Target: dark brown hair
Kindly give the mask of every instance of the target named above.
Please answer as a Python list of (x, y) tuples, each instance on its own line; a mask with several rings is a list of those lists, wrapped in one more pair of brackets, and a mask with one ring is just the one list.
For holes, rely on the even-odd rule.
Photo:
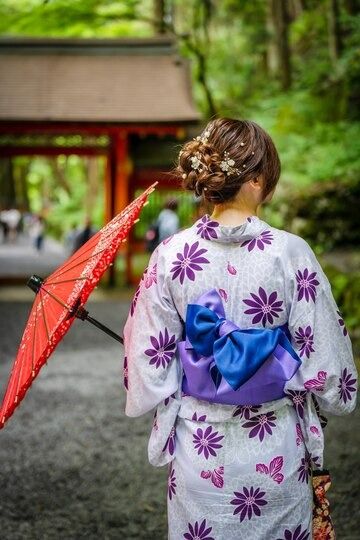
[[(176, 172), (182, 179), (182, 185), (184, 189), (191, 190), (198, 196), (202, 195), (205, 199), (216, 204), (232, 200), (236, 195), (244, 183), (261, 175), (264, 179), (264, 187), (262, 195), (262, 201), (275, 188), (279, 179), (281, 167), (278, 153), (270, 136), (257, 124), (251, 121), (226, 118), (217, 118), (208, 123), (201, 136), (184, 144), (180, 152)], [(220, 164), (224, 159), (225, 155), (234, 161), (233, 171), (229, 174), (221, 169)], [(199, 161), (198, 168), (194, 169), (194, 155)]]

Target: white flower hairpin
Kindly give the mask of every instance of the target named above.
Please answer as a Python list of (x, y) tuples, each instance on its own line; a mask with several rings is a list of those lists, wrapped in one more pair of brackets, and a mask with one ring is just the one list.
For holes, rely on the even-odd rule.
[(208, 143), (208, 140), (210, 136), (210, 130), (206, 130), (201, 136), (197, 136), (194, 140), (200, 141), (204, 144)]
[(195, 155), (190, 158), (191, 162), (191, 168), (200, 172), (202, 172), (203, 168), (207, 169), (207, 166), (202, 163), (201, 158), (201, 154), (198, 152), (196, 152)]
[(235, 162), (233, 159), (229, 157), (229, 155), (227, 151), (225, 151), (224, 154), (224, 158), (220, 163), (220, 167), (223, 172), (227, 172), (226, 173), (228, 177), (230, 174), (238, 173), (238, 175), (240, 171), (235, 166), (234, 168)]

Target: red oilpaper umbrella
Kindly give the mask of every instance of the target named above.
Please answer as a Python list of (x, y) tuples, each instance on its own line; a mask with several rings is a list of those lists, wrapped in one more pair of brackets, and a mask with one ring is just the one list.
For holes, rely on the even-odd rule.
[(154, 183), (91, 238), (64, 263), (45, 280), (35, 275), (30, 278), (28, 285), (37, 294), (30, 313), (10, 376), (0, 412), (0, 430), (24, 397), (31, 384), (59, 342), (68, 330), (76, 317), (90, 322), (123, 344), (123, 339), (89, 315), (83, 306), (105, 271), (113, 261), (121, 243), (125, 241), (131, 227), (136, 222), (141, 210), (157, 183)]

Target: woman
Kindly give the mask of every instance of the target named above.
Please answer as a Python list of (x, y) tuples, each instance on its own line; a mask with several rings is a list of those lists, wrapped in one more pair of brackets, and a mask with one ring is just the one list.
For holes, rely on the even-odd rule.
[(298, 236), (271, 226), (257, 216), (261, 204), (272, 199), (280, 174), (280, 163), (276, 149), (269, 135), (254, 122), (220, 118), (210, 122), (202, 135), (184, 145), (179, 156), (178, 171), (185, 189), (192, 190), (214, 204), (212, 215), (205, 215), (192, 226), (167, 239), (155, 250), (134, 297), (125, 329), (125, 384), (127, 391), (126, 415), (139, 416), (156, 407), (153, 427), (149, 443), (149, 461), (156, 466), (169, 464), (168, 491), (169, 539), (226, 540), (242, 538), (261, 540), (291, 539), (308, 540), (311, 536), (312, 493), (310, 471), (323, 465), (323, 419), (318, 410), (339, 414), (350, 413), (355, 406), (356, 374), (350, 339), (332, 294), (330, 284), (308, 243)]

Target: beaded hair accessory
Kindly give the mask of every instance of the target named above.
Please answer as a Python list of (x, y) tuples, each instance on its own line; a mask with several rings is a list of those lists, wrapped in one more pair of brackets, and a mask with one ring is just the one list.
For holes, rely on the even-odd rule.
[(228, 177), (230, 174), (238, 173), (239, 175), (240, 170), (234, 167), (235, 163), (233, 159), (229, 157), (229, 155), (227, 151), (225, 151), (224, 154), (224, 158), (220, 163), (220, 167), (223, 172), (227, 172), (226, 173)]
[[(231, 158), (226, 150), (224, 153), (223, 159), (220, 163), (220, 169), (228, 175), (235, 174), (240, 174), (241, 171), (238, 168), (234, 167), (235, 161)], [(208, 168), (201, 160), (201, 156), (200, 152), (197, 152), (190, 158), (191, 162), (191, 168), (196, 171), (202, 172), (203, 170)], [(200, 141), (204, 144), (207, 144), (211, 133), (209, 129), (205, 130), (203, 134), (193, 138), (193, 140)], [(187, 175), (185, 172), (182, 176), (182, 178), (186, 179)], [(243, 146), (246, 144), (242, 141), (239, 146)], [(247, 165), (243, 165), (244, 170)], [(183, 154), (181, 150), (180, 155)], [(254, 154), (254, 152), (251, 153)]]

